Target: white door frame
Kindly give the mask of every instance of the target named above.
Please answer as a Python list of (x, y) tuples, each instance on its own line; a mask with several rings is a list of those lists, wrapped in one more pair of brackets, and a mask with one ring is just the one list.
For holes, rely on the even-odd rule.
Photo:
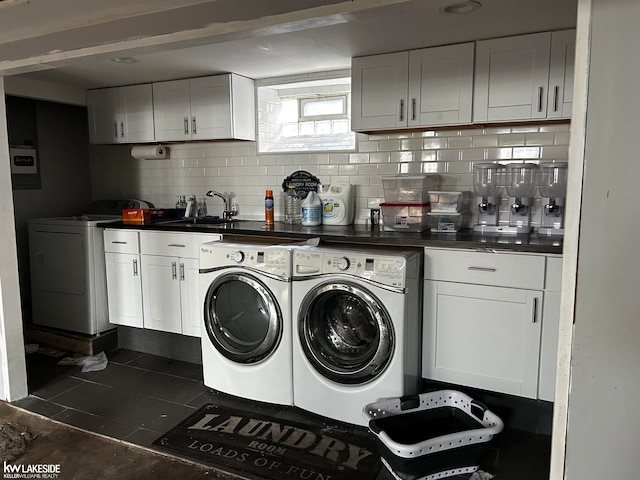
[(4, 227), (0, 231), (0, 399), (11, 401), (24, 397), (28, 394), (27, 383), (22, 314), (20, 295), (12, 185), (11, 178), (4, 84), (4, 78), (0, 76), (0, 221)]

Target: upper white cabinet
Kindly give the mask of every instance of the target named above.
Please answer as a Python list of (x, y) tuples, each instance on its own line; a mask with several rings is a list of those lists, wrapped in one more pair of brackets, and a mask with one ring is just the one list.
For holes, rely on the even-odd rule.
[(471, 122), (474, 50), (474, 43), (465, 43), (396, 53), (354, 58), (352, 62), (352, 131), (369, 131), (399, 128), (464, 124)]
[(571, 111), (571, 101), (573, 90), (573, 66), (575, 50), (575, 30), (548, 32), (487, 40), (476, 42), (476, 54), (475, 81), (473, 103), (473, 122), (483, 122), (516, 121), (555, 118), (569, 118)]
[(208, 139), (230, 139), (255, 140), (255, 120), (254, 84), (253, 80), (233, 74), (220, 75), (154, 83), (153, 88), (153, 97), (155, 120), (155, 141), (207, 140)]
[(152, 91), (151, 84), (138, 85), (92, 90), (87, 91), (87, 99), (89, 130), (90, 143), (102, 144), (150, 142), (154, 141), (154, 121)]
[(575, 41), (576, 31), (574, 30), (552, 32), (549, 81), (549, 91), (547, 113), (547, 118), (571, 118), (574, 77), (575, 47)]

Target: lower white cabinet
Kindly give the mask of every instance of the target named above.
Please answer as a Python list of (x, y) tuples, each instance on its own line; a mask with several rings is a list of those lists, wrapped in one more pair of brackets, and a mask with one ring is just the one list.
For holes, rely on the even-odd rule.
[(112, 324), (136, 327), (143, 327), (143, 315), (138, 232), (130, 230), (106, 229), (104, 233), (105, 257), (109, 320)]
[(553, 341), (554, 334), (557, 342), (557, 314), (553, 299), (545, 290), (547, 257), (541, 254), (493, 253), (461, 250), (426, 248), (425, 254), (424, 317), (423, 342), (423, 376), (429, 379), (530, 398), (553, 399), (548, 387), (555, 384), (555, 355)]
[(560, 294), (562, 275), (562, 257), (558, 255), (547, 258), (547, 263), (543, 310), (543, 319), (540, 356), (540, 365), (538, 399), (554, 402), (557, 365), (560, 309)]
[(199, 245), (203, 243), (222, 239), (220, 235), (142, 231), (140, 235), (141, 267), (144, 328), (199, 337), (201, 329), (200, 325), (202, 321), (198, 287)]

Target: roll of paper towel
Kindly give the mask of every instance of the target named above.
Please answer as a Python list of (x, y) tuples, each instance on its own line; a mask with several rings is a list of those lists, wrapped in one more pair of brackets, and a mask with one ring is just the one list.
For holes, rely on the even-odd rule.
[(140, 145), (136, 146), (133, 146), (131, 150), (131, 157), (138, 159), (164, 159), (168, 158), (169, 152), (167, 147), (163, 145)]

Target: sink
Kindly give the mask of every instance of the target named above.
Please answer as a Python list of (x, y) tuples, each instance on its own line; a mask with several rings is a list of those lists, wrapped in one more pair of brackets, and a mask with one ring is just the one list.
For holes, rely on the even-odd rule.
[(173, 220), (162, 222), (164, 224), (169, 224), (192, 225), (217, 225), (231, 223), (234, 221), (221, 218), (196, 217), (197, 218), (185, 218)]
[(243, 220), (217, 218), (197, 217), (195, 218), (185, 218), (166, 221), (162, 222), (162, 225), (179, 225), (186, 228), (197, 227), (204, 227), (209, 226), (219, 228), (232, 228)]

